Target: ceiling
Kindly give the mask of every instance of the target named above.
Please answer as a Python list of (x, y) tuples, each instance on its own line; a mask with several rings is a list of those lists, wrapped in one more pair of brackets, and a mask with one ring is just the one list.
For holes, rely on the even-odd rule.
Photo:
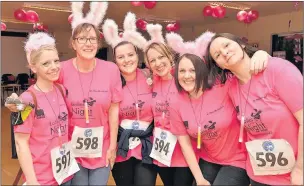
[[(129, 11), (134, 12), (138, 18), (143, 18), (149, 20), (152, 22), (164, 23), (164, 21), (169, 21), (176, 20), (181, 22), (181, 26), (185, 25), (206, 24), (225, 21), (236, 20), (236, 15), (239, 10), (227, 8), (225, 18), (221, 19), (215, 19), (211, 17), (204, 17), (202, 14), (202, 9), (210, 3), (206, 2), (158, 2), (154, 8), (149, 10), (144, 8), (144, 6), (135, 7), (129, 2), (110, 2), (109, 7), (106, 14), (106, 18), (114, 19), (121, 26), (125, 15)], [(70, 9), (70, 2), (44, 2), (34, 1), (32, 2), (1, 2), (1, 20), (14, 19), (13, 13), (16, 9), (21, 8), (25, 10), (33, 10), (37, 12), (42, 23), (48, 25), (49, 30), (53, 31), (58, 29), (70, 31), (70, 26), (67, 20), (68, 16), (71, 14)], [(253, 10), (259, 11), (260, 16), (283, 13), (294, 11), (294, 2), (224, 2), (226, 5), (234, 7), (247, 7)], [(32, 30), (32, 24), (19, 24), (6, 22), (7, 28), (14, 30)], [(32, 5), (53, 8), (58, 8), (66, 10), (66, 12), (62, 12), (29, 8), (24, 8), (23, 5)], [(89, 5), (88, 1), (85, 5), (84, 11), (87, 13)]]

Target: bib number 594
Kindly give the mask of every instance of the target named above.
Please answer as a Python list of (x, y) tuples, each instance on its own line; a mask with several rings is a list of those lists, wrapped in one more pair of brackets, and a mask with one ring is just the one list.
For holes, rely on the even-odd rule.
[(159, 149), (160, 154), (163, 150), (165, 153), (165, 155), (167, 155), (169, 151), (169, 149), (170, 143), (168, 142), (165, 144), (164, 140), (162, 140), (158, 138), (156, 138), (155, 143), (155, 150), (158, 151)]
[(266, 162), (271, 162), (271, 167), (275, 166), (276, 162), (279, 166), (284, 166), (288, 165), (288, 159), (287, 159), (283, 157), (283, 152), (280, 152), (277, 158), (276, 155), (274, 153), (268, 152), (264, 154), (263, 152), (257, 152), (256, 155), (256, 160), (260, 161), (262, 163), (260, 164), (256, 164), (260, 167), (262, 167), (266, 166)]
[(56, 173), (59, 173), (63, 167), (64, 170), (68, 165), (69, 168), (70, 164), (70, 151), (67, 152), (67, 153), (60, 157), (56, 159), (56, 164), (57, 170), (56, 168)]
[(88, 138), (83, 138), (79, 137), (77, 140), (77, 144), (80, 146), (76, 146), (76, 149), (82, 149), (85, 145), (85, 150), (88, 150), (89, 148), (93, 149), (97, 149), (98, 147), (98, 137)]

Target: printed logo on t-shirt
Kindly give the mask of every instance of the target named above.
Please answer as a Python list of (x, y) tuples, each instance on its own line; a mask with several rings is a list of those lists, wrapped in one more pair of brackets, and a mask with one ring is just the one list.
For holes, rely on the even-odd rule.
[(91, 97), (87, 98), (89, 99), (84, 99), (83, 101), (79, 103), (80, 102), (75, 103), (71, 103), (72, 107), (73, 119), (84, 119), (85, 117), (84, 104), (86, 100), (88, 104), (88, 115), (90, 119), (96, 119), (91, 116), (93, 116), (93, 112), (91, 108), (96, 102), (96, 100), (95, 100)]
[(36, 113), (36, 118), (39, 119), (45, 118), (44, 110), (39, 108), (38, 107), (36, 111), (35, 115)]
[[(131, 104), (133, 105), (131, 106), (127, 106), (120, 108), (120, 115), (123, 117), (136, 117), (136, 106), (135, 102)], [(142, 109), (145, 103), (146, 102), (141, 101), (143, 100), (138, 100), (139, 114), (141, 114)]]
[(157, 92), (152, 92), (152, 98), (155, 98), (157, 96)]
[(252, 112), (250, 117), (246, 117), (245, 120), (245, 127), (247, 131), (253, 134), (260, 134), (271, 133), (267, 128), (264, 123), (263, 123), (261, 119), (261, 115), (262, 111), (260, 110), (254, 109), (254, 111)]
[(87, 102), (88, 104), (88, 106), (93, 106), (94, 104), (95, 102), (96, 104), (96, 100), (95, 100), (91, 97), (87, 98), (89, 99), (85, 99), (84, 98), (83, 103)]
[(208, 123), (203, 126), (202, 139), (205, 140), (210, 140), (218, 138), (218, 132), (216, 130), (216, 122), (214, 121), (210, 121), (212, 120), (208, 121)]
[(58, 115), (57, 119), (54, 121), (49, 123), (50, 125), (50, 132), (51, 136), (56, 137), (58, 136), (58, 133), (60, 129), (61, 135), (63, 135), (67, 134), (67, 113), (65, 112), (61, 112), (60, 115)]
[(184, 125), (186, 129), (189, 129), (188, 121), (183, 121)]
[(170, 117), (170, 114), (168, 110), (169, 106), (169, 101), (167, 100), (164, 101), (158, 100), (156, 102), (155, 108), (155, 112), (158, 114), (166, 113), (165, 114), (166, 117)]
[(59, 116), (58, 115), (58, 119), (62, 121), (66, 121), (67, 120), (67, 116), (68, 116), (66, 112), (61, 112)]

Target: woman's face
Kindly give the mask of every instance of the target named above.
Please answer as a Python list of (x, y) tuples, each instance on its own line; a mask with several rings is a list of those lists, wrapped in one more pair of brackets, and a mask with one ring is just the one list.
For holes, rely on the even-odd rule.
[(72, 45), (77, 54), (77, 56), (79, 56), (84, 59), (89, 60), (94, 59), (97, 52), (98, 46), (98, 39), (95, 31), (93, 27), (88, 27), (86, 31), (82, 31), (81, 33), (77, 35), (75, 39), (73, 40)]
[(178, 67), (178, 81), (181, 87), (190, 94), (195, 91), (195, 85), (196, 75), (194, 66), (192, 62), (192, 61), (185, 57), (183, 57), (180, 61)]
[(210, 50), (209, 51), (212, 57), (219, 67), (223, 69), (227, 69), (230, 70), (243, 59), (244, 52), (240, 45), (236, 42), (232, 40), (223, 37), (219, 37), (215, 39), (214, 39), (210, 46)]
[(147, 57), (149, 65), (153, 73), (161, 77), (164, 77), (169, 75), (171, 71), (172, 67), (172, 65), (170, 59), (165, 55), (161, 53), (157, 50), (153, 48), (150, 48), (147, 52)]
[(40, 57), (36, 64), (31, 66), (32, 71), (37, 74), (37, 78), (40, 78), (47, 81), (51, 81), (53, 82), (58, 80), (60, 72), (60, 63), (57, 51), (53, 50), (46, 50), (42, 52)]
[(138, 64), (138, 56), (136, 52), (135, 48), (132, 44), (129, 43), (121, 45), (115, 48), (115, 60), (122, 74), (130, 74), (135, 72), (137, 68)]

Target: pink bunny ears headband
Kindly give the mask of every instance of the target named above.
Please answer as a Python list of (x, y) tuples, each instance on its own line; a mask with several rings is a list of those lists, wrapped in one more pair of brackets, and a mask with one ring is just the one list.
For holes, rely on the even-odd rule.
[(137, 31), (136, 22), (136, 17), (134, 13), (128, 12), (125, 18), (123, 26), (124, 27), (124, 31), (121, 38), (119, 37), (118, 30), (118, 26), (113, 20), (109, 19), (106, 20), (103, 26), (103, 31), (106, 42), (113, 48), (119, 43), (123, 41), (127, 41), (132, 43), (133, 44), (137, 47), (145, 51), (148, 46), (152, 43), (154, 42), (161, 43), (165, 43), (164, 39), (162, 35), (162, 26), (158, 24), (154, 25), (155, 24), (148, 24), (147, 26), (147, 30), (152, 40), (148, 41), (143, 37), (141, 33)]
[(30, 63), (30, 55), (32, 51), (37, 50), (43, 46), (54, 46), (55, 48), (55, 39), (48, 34), (43, 32), (36, 32), (38, 33), (30, 34), (30, 35), (28, 39), (25, 44), (25, 47), (24, 47), (27, 57), (28, 63)]
[(99, 25), (102, 21), (106, 13), (108, 6), (108, 2), (91, 2), (90, 5), (90, 10), (86, 16), (85, 18), (83, 15), (83, 10), (84, 2), (71, 2), (71, 10), (72, 8), (73, 19), (71, 25), (73, 30), (79, 25), (85, 23), (89, 23), (97, 27), (97, 29)]
[(174, 33), (170, 33), (166, 34), (166, 38), (168, 46), (169, 46), (175, 51), (181, 55), (188, 53), (196, 55), (202, 59), (206, 54), (207, 47), (212, 38), (215, 34), (211, 32), (207, 31), (203, 33), (194, 41), (184, 42), (182, 37), (178, 34)]

